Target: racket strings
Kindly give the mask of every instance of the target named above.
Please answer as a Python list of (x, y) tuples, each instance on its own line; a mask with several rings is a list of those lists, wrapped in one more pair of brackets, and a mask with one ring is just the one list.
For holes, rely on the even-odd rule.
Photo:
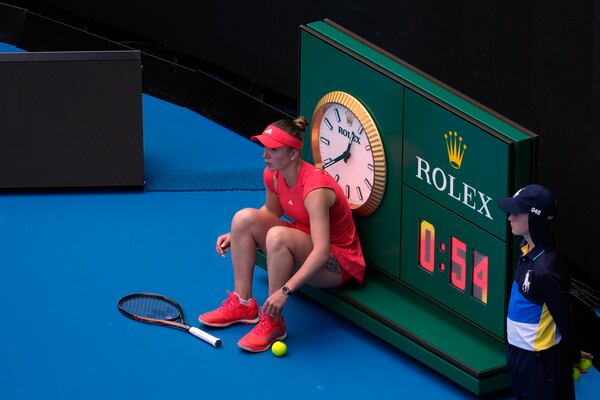
[(181, 317), (181, 312), (175, 305), (158, 298), (146, 296), (136, 296), (138, 297), (133, 297), (123, 302), (122, 305), (123, 310), (131, 314), (139, 317), (157, 319), (172, 321), (177, 320)]
[(572, 278), (571, 283), (571, 293), (578, 298), (582, 300), (584, 299), (588, 302), (592, 304), (596, 307), (600, 307), (600, 295), (599, 291), (580, 281)]

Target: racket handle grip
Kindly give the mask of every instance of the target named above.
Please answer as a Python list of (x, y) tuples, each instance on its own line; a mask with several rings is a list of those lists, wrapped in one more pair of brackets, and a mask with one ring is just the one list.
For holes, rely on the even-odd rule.
[(222, 343), (221, 339), (218, 338), (198, 328), (194, 327), (190, 327), (189, 329), (189, 333), (210, 344), (215, 347), (220, 347)]

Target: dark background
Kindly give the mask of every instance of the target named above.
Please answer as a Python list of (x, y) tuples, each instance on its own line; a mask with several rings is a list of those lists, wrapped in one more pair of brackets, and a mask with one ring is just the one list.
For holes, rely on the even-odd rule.
[[(595, 254), (600, 219), (597, 206), (600, 159), (600, 2), (593, 0), (454, 0), (338, 1), (221, 1), (91, 0), (6, 1), (37, 13), (145, 52), (149, 54), (169, 63), (164, 73), (144, 71), (144, 91), (192, 108), (246, 135), (263, 125), (279, 112), (294, 114), (297, 100), (298, 25), (329, 18), (411, 64), (538, 134), (537, 182), (550, 187), (558, 199), (561, 212), (554, 224), (560, 246), (569, 257), (600, 282), (600, 273)], [(260, 122), (247, 116), (255, 113), (235, 102), (218, 104), (213, 90), (198, 77), (199, 71), (236, 89), (239, 98), (252, 97), (272, 107)], [(51, 49), (79, 46), (64, 37), (60, 43), (41, 40), (39, 31), (37, 39)], [(0, 15), (0, 24), (12, 23), (19, 31), (18, 17), (4, 18)]]
[(0, 57), (0, 119), (2, 126), (0, 133), (0, 189), (9, 191), (13, 189), (86, 188), (142, 188), (144, 184), (144, 157), (142, 117), (140, 53), (136, 51), (121, 52), (97, 52), (41, 53), (23, 52)]

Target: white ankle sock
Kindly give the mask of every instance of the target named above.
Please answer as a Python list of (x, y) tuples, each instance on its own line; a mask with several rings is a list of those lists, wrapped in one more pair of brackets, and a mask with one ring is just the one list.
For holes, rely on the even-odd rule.
[(248, 299), (247, 300), (242, 298), (235, 292), (234, 292), (238, 298), (240, 303), (241, 304), (245, 306), (249, 306), (251, 303), (252, 298)]

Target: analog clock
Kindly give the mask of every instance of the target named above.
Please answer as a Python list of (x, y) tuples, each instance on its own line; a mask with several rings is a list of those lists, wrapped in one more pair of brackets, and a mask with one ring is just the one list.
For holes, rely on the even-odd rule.
[(343, 190), (352, 208), (356, 214), (363, 216), (373, 213), (379, 206), (384, 195), (386, 180), (386, 164), (383, 144), (377, 128), (373, 119), (367, 110), (358, 100), (348, 93), (338, 91), (334, 91), (325, 95), (317, 104), (314, 111), (311, 135), (312, 154), (316, 166), (323, 169), (336, 179)]

